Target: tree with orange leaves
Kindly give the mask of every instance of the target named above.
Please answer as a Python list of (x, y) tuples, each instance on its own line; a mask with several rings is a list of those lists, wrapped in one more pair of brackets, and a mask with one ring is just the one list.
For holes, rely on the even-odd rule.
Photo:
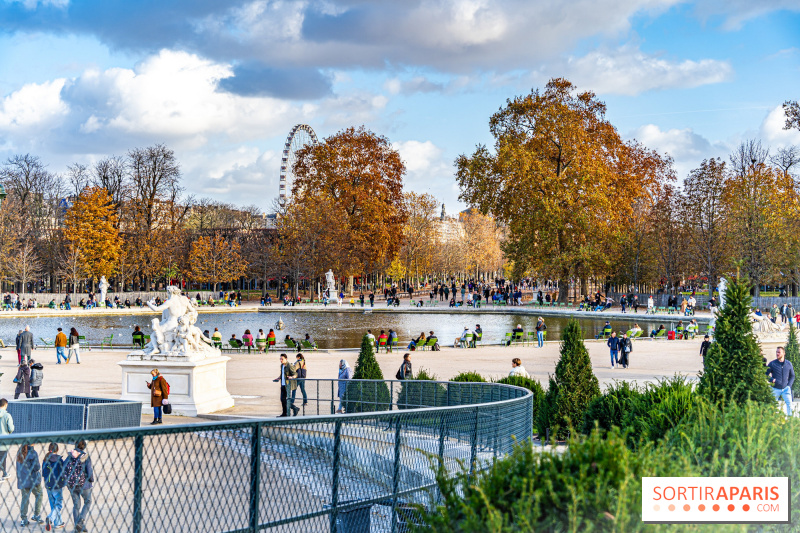
[(338, 245), (354, 262), (354, 269), (344, 275), (370, 271), (389, 262), (398, 254), (403, 238), (403, 226), (408, 216), (403, 196), (403, 180), (406, 170), (398, 152), (392, 147), (388, 139), (361, 127), (357, 129), (352, 127), (327, 138), (317, 145), (308, 145), (298, 152), (293, 171), (296, 177), (292, 192), (296, 202), (303, 203), (307, 198), (319, 196), (330, 200), (334, 209), (342, 211), (346, 217), (349, 231), (345, 240)]
[(122, 245), (117, 224), (117, 216), (115, 206), (111, 197), (106, 189), (101, 187), (86, 187), (66, 213), (64, 234), (67, 240), (77, 249), (86, 271), (95, 280), (103, 276), (110, 277), (114, 274)]
[(544, 90), (514, 98), (490, 118), (490, 129), (495, 139), (494, 153), (481, 144), (471, 156), (462, 155), (457, 160), (457, 179), (462, 191), (459, 198), (508, 227), (505, 255), (518, 267), (561, 280), (559, 299), (566, 299), (569, 277), (581, 278), (606, 270), (615, 232), (621, 231), (636, 199), (643, 195), (651, 179), (665, 179), (663, 173), (636, 172), (634, 161), (646, 155), (636, 146), (623, 143), (616, 130), (605, 118), (605, 105), (591, 92), (578, 92), (568, 80), (557, 78), (550, 81)]

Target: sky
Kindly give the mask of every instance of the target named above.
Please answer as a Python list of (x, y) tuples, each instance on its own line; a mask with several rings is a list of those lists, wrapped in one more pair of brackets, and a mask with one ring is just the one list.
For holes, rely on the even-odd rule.
[(742, 140), (757, 138), (774, 149), (800, 142), (800, 132), (783, 130), (783, 101), (800, 99), (800, 0), (406, 0), (399, 2), (365, 0), (0, 0), (0, 160), (26, 152), (40, 157), (52, 172), (63, 172), (72, 163), (91, 164), (109, 155), (124, 155), (129, 149), (162, 143), (176, 151), (188, 194), (269, 210), (278, 194), (281, 152), (289, 130), (297, 123), (310, 124), (320, 139), (359, 124), (390, 139), (407, 165), (406, 190), (431, 193), (452, 212), (466, 207), (459, 202), (453, 163), (458, 155), (471, 153), (477, 144), (493, 145), (487, 121), (509, 99), (542, 87), (553, 77), (566, 77), (581, 90), (593, 90), (607, 105), (607, 117), (625, 139), (635, 139), (673, 157), (680, 181), (706, 157), (725, 157)]

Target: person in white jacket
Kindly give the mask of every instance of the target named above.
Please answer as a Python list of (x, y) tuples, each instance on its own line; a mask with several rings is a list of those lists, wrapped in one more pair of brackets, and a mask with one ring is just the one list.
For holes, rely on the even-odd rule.
[(519, 377), (530, 378), (530, 376), (523, 366), (519, 358), (513, 358), (512, 361), (512, 368), (509, 374), (509, 377), (513, 377), (517, 376)]
[(648, 296), (647, 304), (648, 310), (648, 314), (652, 314), (653, 313), (654, 303), (652, 296)]

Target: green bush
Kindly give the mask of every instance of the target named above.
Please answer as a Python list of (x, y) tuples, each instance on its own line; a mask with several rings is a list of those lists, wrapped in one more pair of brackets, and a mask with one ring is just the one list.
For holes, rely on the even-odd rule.
[(512, 377), (506, 377), (497, 381), (497, 383), (510, 385), (525, 388), (531, 391), (533, 396), (533, 414), (534, 426), (537, 419), (540, 407), (545, 395), (544, 389), (538, 381), (539, 380), (518, 376), (514, 376)]
[(748, 400), (769, 404), (775, 403), (765, 375), (761, 349), (752, 331), (752, 327), (749, 317), (751, 301), (749, 283), (738, 279), (731, 279), (725, 294), (725, 303), (716, 322), (714, 341), (709, 348), (705, 358), (705, 367), (701, 374), (698, 390), (706, 397), (713, 402), (727, 403), (732, 401), (741, 404)]
[(655, 442), (663, 438), (668, 431), (678, 426), (695, 406), (702, 401), (702, 397), (695, 393), (692, 384), (685, 378), (678, 375), (673, 378), (661, 380), (656, 384), (648, 383), (643, 393), (632, 395), (627, 402), (627, 409), (623, 417), (622, 430), (629, 430), (629, 441), (631, 445), (635, 446), (643, 442)]
[(614, 426), (623, 428), (625, 416), (630, 409), (630, 401), (642, 394), (636, 385), (626, 381), (618, 381), (608, 387), (604, 394), (596, 398), (590, 403), (584, 416), (583, 433), (588, 435), (597, 426), (600, 430), (608, 431)]
[(345, 390), (344, 405), (346, 412), (350, 413), (384, 411), (390, 410), (391, 401), (390, 392), (374, 354), (374, 345), (365, 334), (362, 339), (361, 349), (356, 364), (353, 375), (353, 380), (380, 380), (381, 382), (364, 383), (353, 381), (348, 382)]
[[(401, 384), (397, 402), (398, 409), (416, 409), (422, 407), (431, 407), (444, 406), (448, 405), (448, 392), (444, 385), (437, 383), (417, 383), (404, 381)], [(437, 381), (437, 377), (422, 367), (412, 379), (416, 381)]]
[(475, 371), (470, 371), (468, 372), (463, 372), (450, 379), (450, 381), (455, 382), (486, 382), (488, 381)]
[(579, 428), (583, 425), (584, 414), (589, 405), (600, 393), (598, 381), (592, 370), (591, 360), (584, 344), (582, 331), (577, 321), (570, 319), (562, 334), (560, 358), (556, 366), (555, 375), (550, 377), (548, 390), (540, 406), (536, 424), (540, 436), (546, 434), (546, 430), (550, 429), (553, 436), (557, 438), (565, 438), (573, 424)]

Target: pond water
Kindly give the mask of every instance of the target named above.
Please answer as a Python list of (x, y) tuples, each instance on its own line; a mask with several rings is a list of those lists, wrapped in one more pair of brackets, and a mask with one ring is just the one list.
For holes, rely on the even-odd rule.
[[(497, 343), (519, 323), (526, 333), (534, 330), (537, 316), (530, 316), (472, 313), (455, 314), (433, 313), (373, 313), (366, 314), (346, 312), (304, 312), (278, 311), (265, 313), (201, 313), (197, 324), (202, 330), (218, 328), (226, 341), (234, 333), (239, 339), (247, 328), (255, 337), (260, 327), (266, 332), (281, 318), (285, 325), (285, 330), (276, 332), (280, 341), (287, 333), (298, 339), (309, 332), (320, 348), (330, 349), (359, 347), (363, 333), (370, 329), (377, 337), (381, 329), (393, 329), (398, 332), (401, 347), (423, 332), (434, 331), (442, 344), (451, 344), (456, 336), (460, 336), (465, 326), (472, 330), (478, 323), (483, 328), (483, 343)], [(114, 334), (114, 344), (125, 345), (130, 343), (134, 325), (140, 325), (149, 334), (149, 321), (156, 315), (143, 315), (52, 317), (23, 317), (5, 318), (0, 314), (0, 338), (8, 345), (13, 345), (17, 332), (29, 324), (38, 345), (41, 337), (53, 339), (59, 326), (66, 332), (73, 326), (93, 345), (99, 344), (102, 338)], [(548, 330), (548, 340), (557, 340), (568, 319), (564, 317), (544, 317)], [(601, 330), (606, 320), (581, 318), (579, 322), (587, 338), (594, 338)], [(636, 320), (611, 320), (612, 327), (619, 331), (630, 329)], [(654, 325), (638, 322), (646, 336)]]

